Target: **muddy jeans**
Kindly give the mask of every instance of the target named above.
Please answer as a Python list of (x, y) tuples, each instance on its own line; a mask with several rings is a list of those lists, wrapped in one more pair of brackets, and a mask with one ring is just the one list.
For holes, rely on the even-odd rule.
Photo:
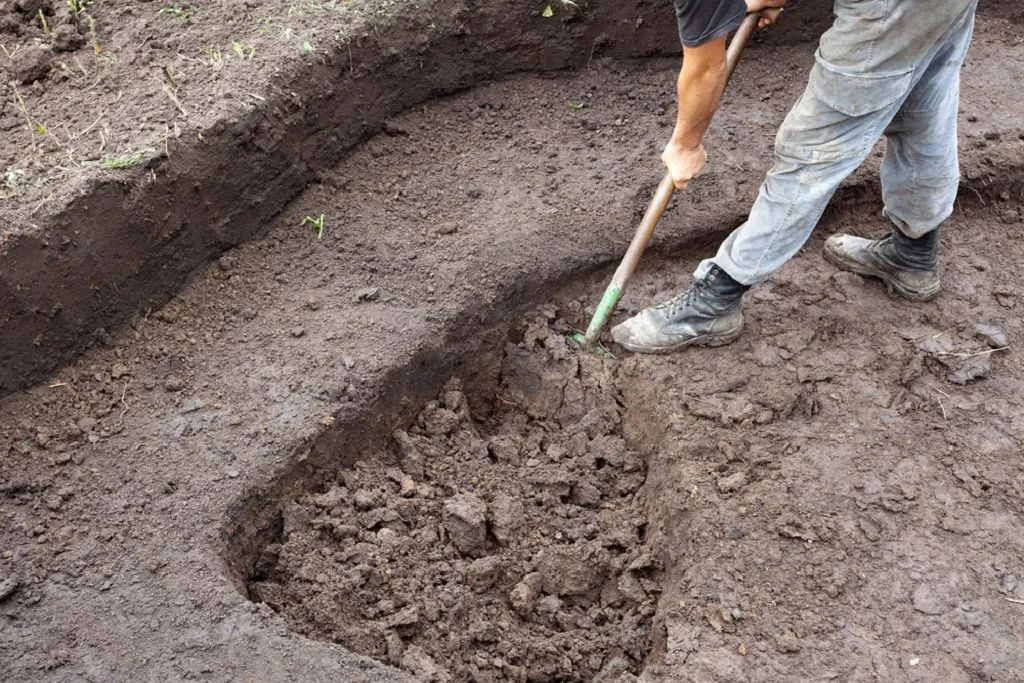
[(951, 214), (959, 179), (956, 124), (959, 98), (959, 73), (972, 33), (977, 0), (835, 0), (836, 22), (822, 37), (807, 88), (782, 125), (775, 141), (775, 160), (746, 221), (724, 241), (715, 257), (701, 262), (694, 276), (702, 278), (714, 263), (743, 284), (758, 284), (779, 268), (803, 246), (839, 184), (862, 163), (880, 136), (886, 134), (886, 148), (880, 171), (885, 213), (905, 235), (916, 238), (936, 228)]

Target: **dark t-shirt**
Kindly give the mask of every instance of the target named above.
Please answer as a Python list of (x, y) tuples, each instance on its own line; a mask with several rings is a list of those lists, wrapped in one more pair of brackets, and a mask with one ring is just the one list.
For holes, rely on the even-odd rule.
[(738, 26), (746, 13), (747, 9), (745, 0), (674, 0), (679, 35), (682, 45), (689, 48), (696, 47), (727, 34)]

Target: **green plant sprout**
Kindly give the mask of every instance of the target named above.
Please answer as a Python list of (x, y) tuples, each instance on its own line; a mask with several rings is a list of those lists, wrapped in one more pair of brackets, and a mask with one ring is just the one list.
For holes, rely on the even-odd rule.
[(144, 154), (141, 150), (123, 155), (107, 158), (102, 162), (102, 166), (107, 169), (125, 169), (134, 167), (140, 164), (144, 158)]
[(311, 216), (305, 216), (300, 223), (300, 227), (306, 225), (307, 223), (312, 225), (317, 234), (317, 239), (322, 239), (323, 234), (325, 227), (325, 214), (321, 213), (316, 219)]
[(240, 60), (251, 59), (256, 55), (256, 48), (253, 46), (244, 44), (238, 41), (232, 41), (232, 50), (237, 55)]
[(91, 0), (67, 0), (66, 4), (72, 12), (76, 26), (80, 24), (80, 18), (83, 13), (87, 11), (87, 6), (91, 4)]
[(584, 108), (586, 104), (582, 103), (572, 102), (568, 102), (568, 107), (573, 110), (579, 110)]
[(156, 17), (169, 16), (181, 20), (188, 19), (190, 11), (196, 6), (190, 4), (178, 3), (171, 5), (167, 5), (159, 9), (155, 14)]

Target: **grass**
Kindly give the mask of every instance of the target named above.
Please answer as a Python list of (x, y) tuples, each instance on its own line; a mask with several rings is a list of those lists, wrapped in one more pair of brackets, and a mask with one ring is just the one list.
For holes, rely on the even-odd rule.
[(188, 18), (192, 9), (194, 9), (194, 5), (183, 3), (176, 3), (171, 5), (167, 5), (157, 10), (155, 14), (156, 17), (168, 16), (180, 20), (184, 20)]
[(66, 4), (72, 12), (76, 26), (80, 26), (81, 15), (86, 12), (87, 8), (91, 4), (91, 0), (67, 0)]
[(142, 151), (135, 151), (123, 155), (107, 158), (102, 161), (103, 168), (110, 169), (125, 169), (134, 167), (140, 164), (143, 160), (145, 156)]
[(311, 216), (305, 216), (300, 223), (300, 227), (310, 223), (315, 231), (316, 231), (318, 239), (322, 239), (325, 226), (325, 214), (321, 214), (315, 218)]

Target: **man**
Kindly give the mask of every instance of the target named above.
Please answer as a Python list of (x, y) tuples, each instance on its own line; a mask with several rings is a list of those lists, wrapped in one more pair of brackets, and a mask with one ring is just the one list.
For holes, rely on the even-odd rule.
[[(716, 346), (734, 341), (742, 331), (741, 296), (784, 264), (803, 246), (840, 182), (861, 164), (881, 134), (886, 135), (886, 149), (880, 172), (886, 216), (894, 223), (890, 235), (875, 241), (847, 235), (832, 235), (825, 244), (825, 257), (841, 268), (884, 280), (893, 291), (916, 302), (935, 298), (940, 286), (938, 258), (940, 224), (951, 214), (959, 179), (956, 138), (960, 69), (971, 37), (978, 0), (834, 0), (834, 23), (821, 39), (805, 92), (784, 120), (775, 141), (775, 161), (744, 224), (724, 241), (715, 257), (701, 262), (688, 289), (670, 300), (643, 311), (612, 329), (614, 341), (634, 352), (664, 353), (692, 345)], [(784, 0), (675, 0), (684, 59), (678, 82), (679, 112), (675, 129), (662, 157), (678, 188), (684, 189), (708, 161), (701, 142), (725, 85), (725, 35), (736, 27), (745, 12), (783, 5)]]

